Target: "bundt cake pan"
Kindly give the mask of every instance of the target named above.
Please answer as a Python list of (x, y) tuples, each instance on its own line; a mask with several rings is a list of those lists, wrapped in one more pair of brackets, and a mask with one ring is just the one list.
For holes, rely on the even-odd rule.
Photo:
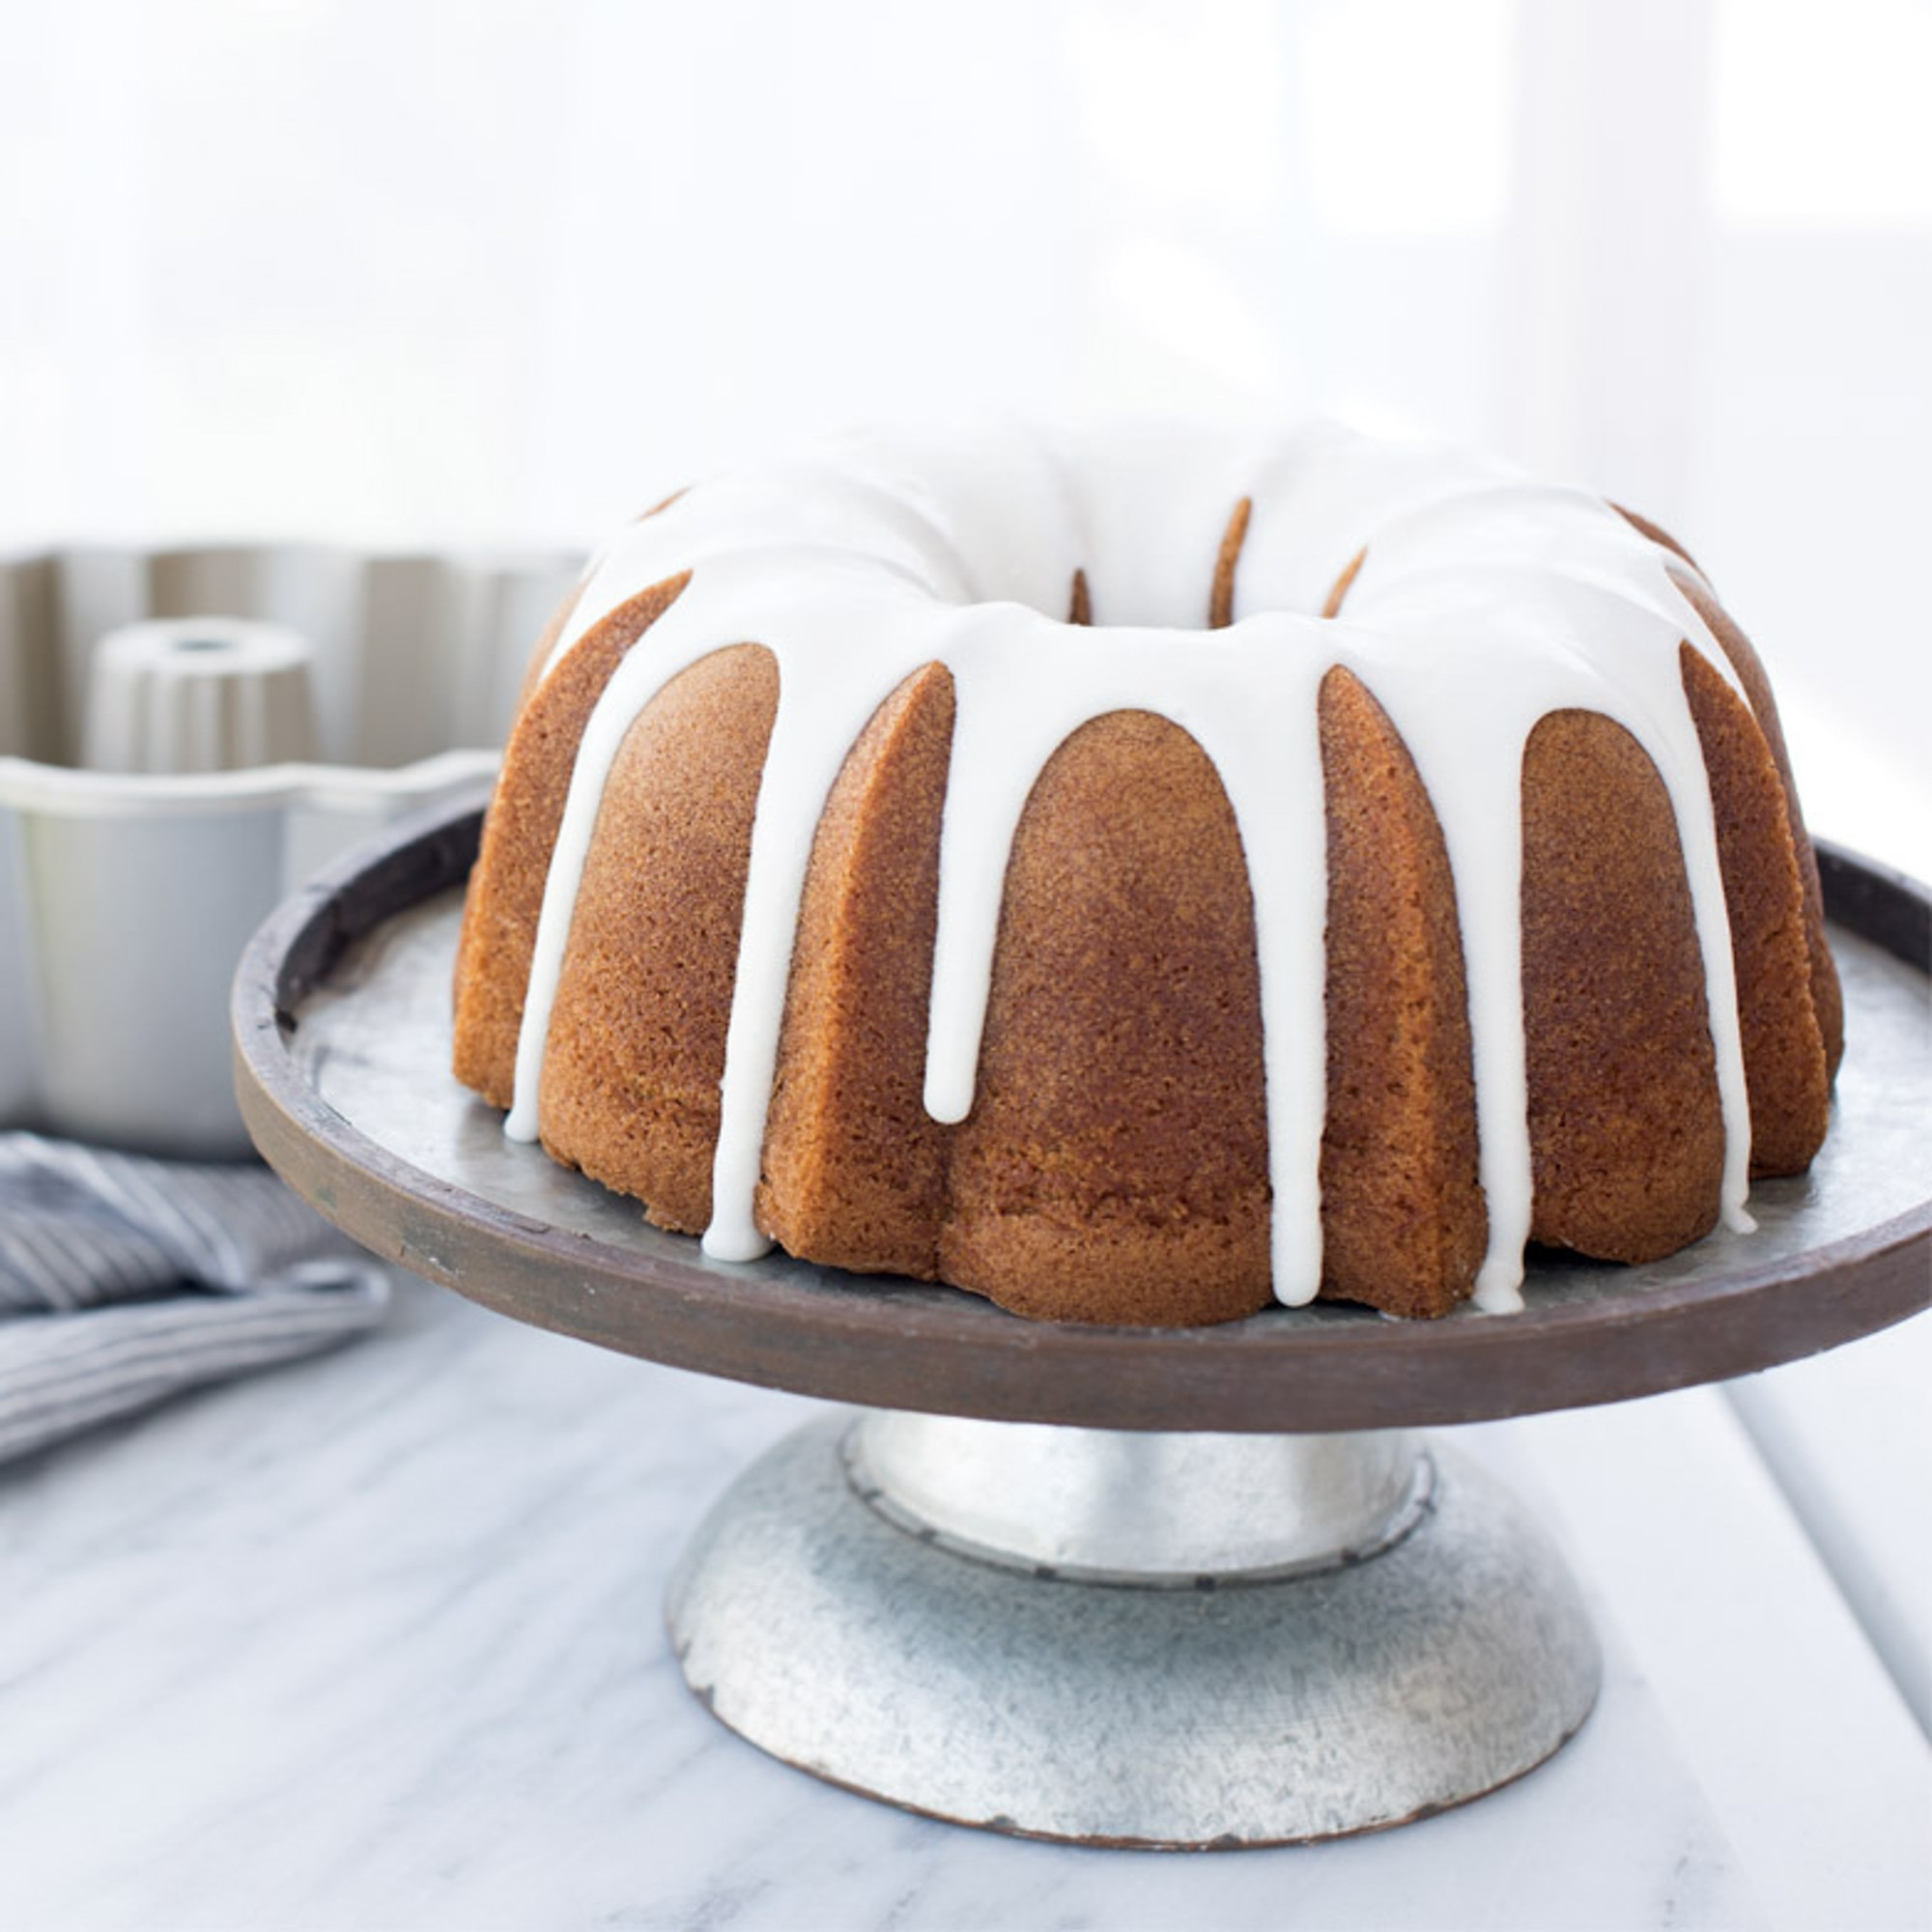
[[(575, 577), (576, 560), (560, 555), (374, 555), (312, 544), (167, 550), (71, 549), (0, 559), (0, 1122), (184, 1157), (241, 1157), (250, 1151), (232, 1094), (226, 1010), (229, 980), (248, 935), (276, 902), (306, 874), (391, 819), (477, 788), (493, 772), (532, 639)], [(128, 627), (185, 617), (213, 619), (203, 638), (177, 627), (179, 650), (211, 656), (294, 636), (306, 649), (309, 688), (297, 737), (227, 733), (231, 769), (89, 770), (83, 748), (133, 705), (161, 703), (108, 666), (103, 639), (128, 640)], [(191, 761), (209, 763), (205, 717)]]

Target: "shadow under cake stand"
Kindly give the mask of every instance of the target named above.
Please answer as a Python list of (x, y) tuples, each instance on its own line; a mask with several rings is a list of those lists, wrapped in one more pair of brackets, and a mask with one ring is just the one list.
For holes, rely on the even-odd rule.
[(1416, 1429), (1628, 1398), (1765, 1368), (1884, 1327), (1932, 1299), (1932, 1206), (1924, 1199), (1925, 1123), (1932, 1116), (1932, 902), (1922, 889), (1845, 853), (1822, 854), (1852, 1037), (1829, 1143), (1809, 1176), (1754, 1189), (1755, 1236), (1721, 1236), (1639, 1270), (1546, 1260), (1532, 1266), (1525, 1314), (1403, 1324), (1326, 1303), (1205, 1329), (1161, 1332), (1026, 1322), (960, 1292), (829, 1270), (782, 1257), (730, 1265), (645, 1224), (638, 1208), (502, 1137), (500, 1121), (447, 1074), (448, 988), (462, 886), (477, 847), (475, 810), (365, 850), (284, 906), (252, 942), (235, 986), (239, 1094), (257, 1145), (293, 1186), (369, 1248), (518, 1320), (671, 1365), (863, 1406), (806, 1426), (745, 1471), (696, 1532), (670, 1584), (668, 1625), (689, 1684), (723, 1721), (767, 1751), (843, 1786), (956, 1822), (1080, 1842), (1192, 1848), (1311, 1839), (1395, 1825), (1480, 1795), (1534, 1768), (1583, 1723), (1599, 1686), (1599, 1649), (1576, 1587), (1545, 1533), (1492, 1478)]

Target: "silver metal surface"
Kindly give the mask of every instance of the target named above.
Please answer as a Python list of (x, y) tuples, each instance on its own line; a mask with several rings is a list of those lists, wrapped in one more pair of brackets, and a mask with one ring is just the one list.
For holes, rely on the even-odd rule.
[[(376, 1143), (430, 1176), (543, 1224), (648, 1257), (664, 1257), (723, 1280), (755, 1278), (836, 1293), (855, 1292), (854, 1277), (778, 1254), (750, 1264), (712, 1261), (693, 1239), (649, 1227), (636, 1204), (554, 1164), (537, 1147), (506, 1141), (500, 1117), (449, 1076), (449, 990), (462, 896), (449, 892), (391, 920), (305, 1004), (295, 1051), (321, 1098)], [(1639, 1301), (1655, 1289), (1700, 1284), (1825, 1247), (1918, 1208), (1925, 1194), (1925, 1122), (1932, 1118), (1932, 1037), (1923, 975), (1851, 933), (1835, 927), (1831, 938), (1846, 990), (1849, 1048), (1836, 1087), (1832, 1133), (1806, 1176), (1753, 1183), (1749, 1208), (1759, 1226), (1750, 1236), (1719, 1231), (1681, 1253), (1640, 1268), (1532, 1253), (1526, 1293), (1531, 1312), (1601, 1300)], [(1306, 1326), (1379, 1320), (1349, 1304), (1320, 1302), (1253, 1319)], [(895, 1282), (891, 1292), (904, 1303), (958, 1301), (952, 1290)], [(1452, 1324), (1493, 1321), (1466, 1306), (1442, 1319)]]
[[(854, 1492), (839, 1448), (850, 1419), (834, 1415), (793, 1435), (744, 1474), (702, 1524), (669, 1585), (668, 1623), (688, 1682), (722, 1720), (768, 1752), (850, 1789), (971, 1826), (1091, 1843), (1206, 1848), (1321, 1838), (1395, 1825), (1475, 1797), (1534, 1768), (1578, 1728), (1597, 1694), (1600, 1654), (1573, 1580), (1541, 1531), (1492, 1481), (1460, 1458), (1432, 1449), (1440, 1478), (1416, 1522), (1378, 1553), (1283, 1579), (1205, 1577), (1191, 1589), (1081, 1581), (980, 1560), (888, 1519)], [(971, 1467), (1006, 1490), (966, 1514), (1009, 1524), (1065, 1515), (1067, 1460), (1085, 1462), (1091, 1489), (1117, 1498), (1137, 1482), (1168, 1492), (1145, 1516), (1169, 1525), (1215, 1500), (1196, 1486), (1211, 1467), (1252, 1495), (1282, 1468), (1280, 1441), (1264, 1437), (1146, 1462), (1136, 1438), (1092, 1432), (1037, 1486), (1026, 1481), (1027, 1455), (989, 1439), (1015, 1425), (972, 1422)], [(1409, 1452), (1359, 1435), (1303, 1470), (1315, 1492), (1385, 1495), (1388, 1472)], [(1293, 1521), (1283, 1549), (1302, 1548)]]
[[(251, 1151), (234, 1102), (226, 993), (249, 934), (287, 892), (321, 865), (407, 814), (466, 796), (490, 777), (528, 649), (574, 573), (559, 556), (370, 556), (318, 545), (265, 545), (147, 553), (100, 548), (0, 559), (0, 1125), (23, 1125), (167, 1153), (238, 1158)], [(100, 640), (140, 621), (194, 616), (263, 620), (287, 628), (310, 647), (313, 750), (309, 761), (262, 763), (244, 771), (132, 774), (81, 768), (91, 687)], [(256, 749), (270, 757), (294, 741), (270, 733)]]
[(965, 1555), (1085, 1580), (1192, 1584), (1200, 1577), (1283, 1576), (1362, 1559), (1406, 1535), (1430, 1505), (1434, 1466), (1406, 1431), (1267, 1436), (1150, 1432), (1134, 1434), (1034, 1424), (993, 1425), (953, 1417), (881, 1410), (867, 1413), (843, 1439), (847, 1475), (858, 1494), (891, 1520)]
[[(238, 989), (239, 1037), (264, 1133), (325, 1208), (402, 1259), (526, 1320), (660, 1359), (821, 1392), (857, 1374), (868, 1401), (1026, 1418), (984, 1424), (882, 1414), (816, 1423), (760, 1460), (709, 1515), (672, 1577), (667, 1611), (688, 1682), (724, 1721), (770, 1753), (863, 1793), (972, 1825), (1086, 1842), (1180, 1847), (1270, 1843), (1376, 1830), (1478, 1796), (1538, 1765), (1584, 1721), (1600, 1677), (1596, 1644), (1572, 1579), (1532, 1520), (1478, 1469), (1399, 1435), (1283, 1435), (1298, 1390), (1301, 1431), (1409, 1424), (1435, 1411), (1429, 1363), (1456, 1366), (1448, 1413), (1506, 1413), (1595, 1397), (1554, 1391), (1536, 1366), (1566, 1341), (1621, 1338), (1625, 1395), (1718, 1370), (1672, 1357), (1699, 1308), (1833, 1281), (1819, 1256), (1920, 1213), (1922, 1124), (1932, 1081), (1923, 973), (1840, 933), (1853, 1034), (1832, 1147), (1805, 1180), (1758, 1190), (1753, 1276), (1734, 1239), (1710, 1240), (1661, 1269), (1539, 1267), (1524, 1316), (1390, 1325), (1351, 1309), (1280, 1310), (1223, 1330), (1147, 1333), (1020, 1323), (948, 1291), (860, 1281), (790, 1262), (703, 1264), (694, 1242), (648, 1230), (635, 1207), (503, 1140), (499, 1120), (448, 1078), (447, 987), (458, 902), (400, 866), (368, 874), (389, 896), (356, 906), (354, 880), (332, 880), (270, 926)], [(1146, 1400), (1068, 1408), (1068, 1378), (1138, 1359), (1159, 1366)], [(443, 880), (456, 851), (445, 826), (393, 854)], [(1310, 1362), (1348, 1383), (1340, 1403), (1311, 1392)], [(1156, 1435), (1043, 1428), (1041, 1421), (1105, 1423)], [(357, 929), (371, 936), (339, 954), (328, 942)], [(1646, 1307), (1661, 1284), (1696, 1290)], [(1261, 1404), (1231, 1414), (1231, 1387)]]
[(86, 696), (82, 763), (90, 771), (164, 776), (256, 768), (276, 763), (316, 761), (312, 645), (290, 627), (253, 620), (200, 616), (191, 618), (153, 619), (123, 627), (100, 639), (94, 653)]

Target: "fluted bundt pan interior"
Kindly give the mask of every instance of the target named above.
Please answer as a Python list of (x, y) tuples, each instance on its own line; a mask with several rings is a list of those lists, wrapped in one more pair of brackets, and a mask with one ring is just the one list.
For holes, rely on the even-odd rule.
[(224, 1158), (249, 1151), (232, 1095), (225, 1002), (244, 940), (273, 905), (313, 869), (390, 820), (471, 790), (493, 772), (529, 644), (576, 571), (560, 554), (375, 555), (316, 545), (242, 545), (174, 550), (66, 549), (0, 560), (0, 1122), (164, 1153)]

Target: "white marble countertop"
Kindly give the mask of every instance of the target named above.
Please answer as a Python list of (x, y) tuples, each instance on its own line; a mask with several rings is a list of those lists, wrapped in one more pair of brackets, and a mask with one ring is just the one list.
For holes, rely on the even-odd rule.
[(816, 1405), (651, 1367), (530, 1330), (410, 1281), (387, 1332), (334, 1356), (205, 1394), (0, 1474), (0, 1925), (27, 1932), (74, 1927), (1921, 1927), (1932, 1924), (1932, 1751), (1923, 1729), (1928, 1430), (1932, 1322), (1920, 1321), (1750, 1385), (1456, 1432), (1544, 1512), (1583, 1581), (1606, 1645), (1604, 1696), (1580, 1737), (1533, 1776), (1472, 1805), (1389, 1833), (1314, 1847), (1194, 1857), (1085, 1851), (959, 1831), (845, 1794), (768, 1760), (718, 1725), (684, 1689), (659, 1621), (667, 1571), (706, 1506), (749, 1459)]

